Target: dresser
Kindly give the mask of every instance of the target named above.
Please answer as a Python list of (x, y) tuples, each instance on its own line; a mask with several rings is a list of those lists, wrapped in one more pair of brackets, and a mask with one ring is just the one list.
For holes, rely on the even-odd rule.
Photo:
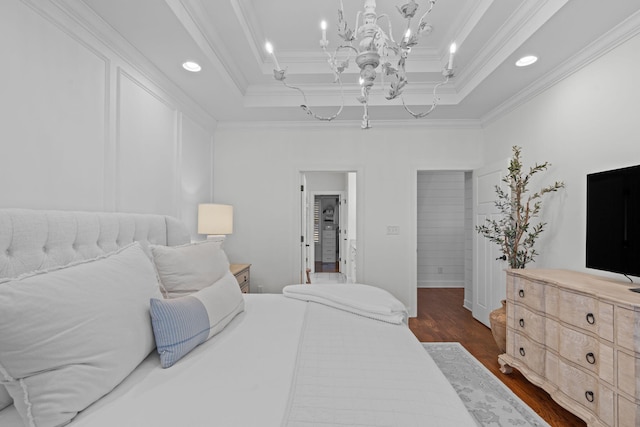
[(236, 278), (241, 289), (242, 293), (250, 293), (250, 270), (251, 264), (230, 264), (230, 270)]
[(518, 369), (529, 381), (545, 390), (561, 405), (584, 420), (589, 427), (604, 426), (629, 427), (640, 426), (640, 294), (628, 290), (640, 285), (615, 281), (583, 273), (561, 270), (520, 269), (507, 271), (507, 352), (498, 357), (502, 373), (510, 373), (512, 367)]
[(327, 230), (323, 230), (322, 235), (322, 263), (332, 263), (336, 262), (336, 229), (329, 229)]

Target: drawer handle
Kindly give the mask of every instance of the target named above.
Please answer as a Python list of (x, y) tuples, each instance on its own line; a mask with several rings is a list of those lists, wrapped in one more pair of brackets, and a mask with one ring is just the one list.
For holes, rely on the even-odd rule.
[(585, 393), (585, 397), (588, 402), (594, 402), (594, 393), (591, 391), (586, 391)]
[(524, 319), (521, 318), (520, 320), (519, 318), (519, 325), (524, 328), (525, 322), (524, 323)]
[(525, 293), (523, 289), (520, 289), (519, 291), (519, 295), (522, 299), (523, 297), (524, 299)]
[(586, 316), (586, 321), (591, 325), (595, 324), (595, 315), (594, 317), (593, 313), (588, 313)]
[(586, 354), (586, 359), (589, 364), (595, 364), (596, 360), (595, 356), (593, 352), (590, 352)]
[(522, 347), (520, 347), (519, 350), (520, 355), (524, 357), (526, 353), (524, 348)]

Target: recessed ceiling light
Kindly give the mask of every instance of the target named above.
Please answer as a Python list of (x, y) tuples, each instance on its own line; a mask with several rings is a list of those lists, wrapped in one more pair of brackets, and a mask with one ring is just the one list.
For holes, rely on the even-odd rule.
[(515, 64), (519, 67), (523, 67), (531, 65), (537, 61), (539, 59), (535, 56), (531, 55), (529, 56), (525, 56), (519, 59)]
[(187, 61), (182, 64), (182, 65), (185, 70), (192, 72), (197, 72), (201, 71), (202, 67), (197, 63), (192, 61)]

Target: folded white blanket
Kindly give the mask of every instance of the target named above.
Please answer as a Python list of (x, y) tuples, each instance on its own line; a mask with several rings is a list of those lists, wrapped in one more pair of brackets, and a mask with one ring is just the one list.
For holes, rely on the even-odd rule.
[(307, 284), (305, 285), (288, 285), (283, 290), (284, 296), (311, 302), (315, 302), (366, 317), (390, 323), (397, 324), (407, 323), (408, 312), (405, 306), (390, 293), (380, 288), (362, 284)]

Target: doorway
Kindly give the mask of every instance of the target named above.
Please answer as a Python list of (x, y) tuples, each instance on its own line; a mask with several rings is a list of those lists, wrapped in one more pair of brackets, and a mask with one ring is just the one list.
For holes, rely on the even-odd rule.
[[(337, 172), (311, 172), (301, 172), (301, 215), (302, 235), (301, 242), (302, 276), (318, 279), (322, 277), (341, 283), (355, 282), (356, 274), (357, 245), (356, 234), (356, 172), (341, 171)], [(318, 283), (318, 280), (306, 280)]]
[(417, 246), (416, 275), (418, 288), (464, 288), (464, 306), (470, 310), (472, 306), (471, 255), (473, 231), (471, 208), (472, 200), (471, 175), (470, 171), (454, 170), (417, 170), (416, 193), (417, 211), (416, 238)]

